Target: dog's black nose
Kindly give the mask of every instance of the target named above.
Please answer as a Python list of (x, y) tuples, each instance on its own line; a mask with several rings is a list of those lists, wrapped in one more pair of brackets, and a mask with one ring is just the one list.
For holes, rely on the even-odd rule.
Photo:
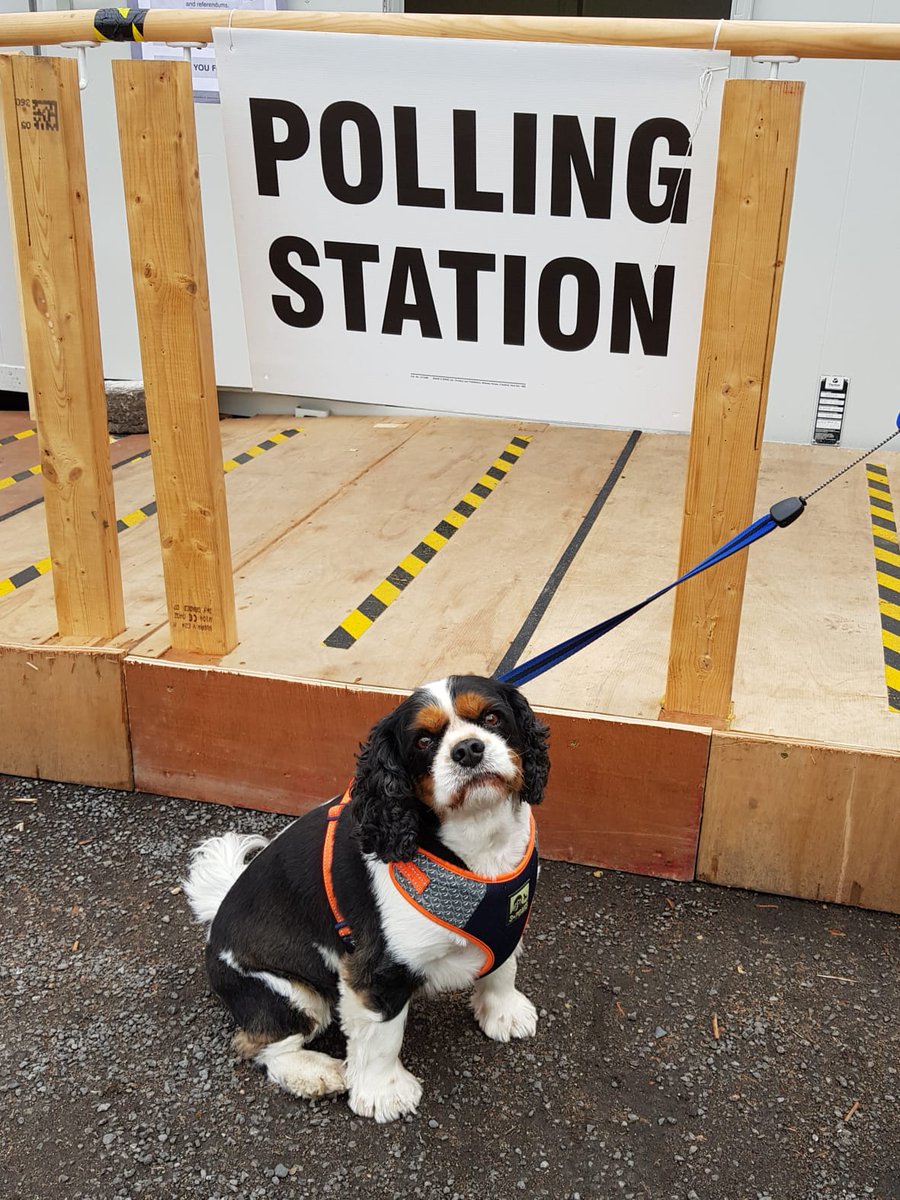
[(468, 738), (456, 744), (451, 751), (451, 758), (458, 764), (465, 767), (476, 767), (482, 760), (485, 749), (484, 743), (476, 738)]

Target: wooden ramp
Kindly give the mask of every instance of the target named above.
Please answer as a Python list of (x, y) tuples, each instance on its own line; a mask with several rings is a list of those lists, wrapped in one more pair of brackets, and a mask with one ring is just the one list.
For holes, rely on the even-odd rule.
[[(513, 646), (520, 661), (654, 592), (676, 575), (688, 444), (687, 437), (466, 418), (398, 416), (294, 421), (286, 417), (223, 420), (221, 427), (238, 621), (238, 646), (220, 658), (175, 654), (167, 615), (147, 439), (126, 438), (111, 446), (127, 626), (123, 634), (100, 645), (74, 648), (58, 639), (40, 485), (33, 473), (0, 490), (0, 684), (14, 719), (0, 730), (0, 770), (83, 780), (296, 812), (342, 789), (365, 730), (402, 692), (448, 672), (494, 672)], [(890, 683), (900, 644), (883, 586), (900, 577), (900, 555), (876, 558), (869, 485), (864, 465), (813, 499), (804, 519), (751, 550), (729, 731), (661, 723), (672, 609), (668, 596), (524, 691), (548, 715), (553, 731), (553, 775), (542, 819), (542, 850), (551, 855), (677, 878), (694, 877), (891, 908), (900, 907), (895, 867), (900, 848), (900, 712), (892, 711)], [(783, 496), (806, 493), (854, 456), (842, 449), (768, 445), (763, 450), (758, 513)], [(3, 413), (0, 478), (17, 476), (38, 462), (34, 437), (9, 440), (28, 423)], [(900, 492), (900, 454), (882, 454), (885, 488)], [(189, 604), (179, 620), (203, 621)]]

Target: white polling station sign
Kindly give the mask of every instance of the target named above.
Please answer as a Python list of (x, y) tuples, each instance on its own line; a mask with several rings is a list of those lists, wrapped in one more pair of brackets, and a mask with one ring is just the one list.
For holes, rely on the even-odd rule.
[[(440, 410), (594, 424), (682, 430), (689, 428), (709, 240), (725, 54), (695, 51), (251, 30), (214, 31), (253, 383), (256, 390)], [(692, 144), (703, 89), (708, 102)]]

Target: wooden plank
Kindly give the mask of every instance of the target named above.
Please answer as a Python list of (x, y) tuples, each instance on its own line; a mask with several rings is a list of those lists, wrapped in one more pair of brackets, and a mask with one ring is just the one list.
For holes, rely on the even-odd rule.
[[(336, 681), (411, 688), (448, 670), (431, 666), (436, 649), (450, 647), (461, 626), (471, 619), (472, 607), (457, 614), (450, 625), (443, 618), (425, 631), (406, 624), (401, 611), (428, 574), (443, 571), (440, 560), (483, 522), (492, 506), (505, 503), (501, 496), (534, 451), (533, 441), (503, 481), (450, 542), (351, 650), (340, 650), (322, 643), (351, 610), (364, 600), (468, 491), (517, 433), (542, 428), (518, 422), (446, 416), (427, 424), (420, 432), (249, 563), (236, 579), (236, 593), (242, 613), (242, 642), (221, 664), (226, 667)], [(365, 674), (367, 647), (388, 621), (395, 630), (392, 663), (386, 672), (373, 668), (374, 676)], [(476, 606), (480, 587), (473, 579), (469, 605)], [(522, 612), (522, 598), (511, 597)], [(153, 653), (161, 652), (154, 639)], [(466, 669), (456, 661), (452, 668)]]
[[(522, 657), (522, 662), (638, 602), (675, 578), (688, 439), (680, 435), (642, 434), (619, 479)], [(664, 690), (673, 599), (667, 596), (558, 667), (525, 685), (528, 698), (542, 707), (559, 707), (656, 720)], [(574, 458), (580, 457), (580, 444), (571, 439), (570, 452)]]
[[(297, 526), (315, 516), (430, 425), (430, 418), (391, 420), (345, 417), (306, 421), (296, 437), (226, 475), (226, 487), (233, 516), (230, 523), (237, 593), (244, 639), (260, 596), (242, 591), (243, 577), (255, 561)], [(148, 531), (136, 531), (125, 552), (127, 572), (143, 582), (139, 593), (129, 600), (132, 625), (116, 643), (148, 657), (160, 656), (171, 650), (171, 637), (165, 611), (146, 583), (154, 578), (155, 556), (146, 539)], [(226, 444), (244, 429), (242, 442), (234, 450), (243, 450), (266, 437), (255, 420), (223, 423)], [(270, 419), (272, 433), (289, 426), (290, 421), (283, 417)], [(315, 549), (320, 553), (324, 547), (319, 541)], [(232, 656), (241, 655), (240, 645)]]
[(874, 752), (726, 733), (713, 734), (698, 863), (698, 877), (710, 882), (808, 898), (900, 912), (900, 822), (898, 818), (900, 753)]
[(212, 654), (225, 654), (237, 641), (230, 543), (223, 477), (190, 68), (188, 64), (118, 60), (112, 62), (135, 293), (169, 621), (174, 644), (181, 650)]
[(65, 635), (91, 637), (116, 635), (124, 626), (125, 620), (109, 458), (105, 399), (77, 69), (73, 60), (28, 56), (1, 56), (0, 61), (4, 138), (30, 390), (38, 426), (46, 516), (59, 630)]
[(24, 437), (24, 440), (34, 442), (35, 438), (34, 429), (34, 423), (26, 412), (21, 410), (5, 409), (0, 411), (0, 443), (6, 443), (8, 438), (14, 440), (18, 437)]
[[(428, 419), (416, 418), (378, 428), (379, 422), (360, 418), (335, 418), (304, 427), (303, 433), (227, 473), (226, 488), (236, 499), (233, 535), (234, 560), (236, 568), (345, 486), (391, 453)], [(125, 649), (162, 627), (162, 651), (170, 646), (157, 524), (153, 518), (120, 535), (128, 625), (113, 643)], [(57, 633), (52, 601), (52, 579), (45, 576), (0, 599), (0, 640), (46, 642)], [(40, 508), (33, 508), (7, 520), (0, 520), (0, 580), (47, 555), (46, 531)], [(289, 416), (270, 416), (261, 418), (223, 420), (220, 425), (224, 457), (232, 458), (295, 424)], [(148, 504), (155, 496), (150, 460), (142, 459), (113, 472), (117, 517), (122, 517)]]
[[(316, 669), (299, 673), (324, 678), (412, 688), (425, 681), (462, 669), (490, 675), (505, 653), (616, 460), (628, 436), (623, 431), (550, 428), (531, 431), (532, 442), (489, 498), (354, 646), (344, 651), (322, 645), (323, 621), (331, 598), (326, 594), (311, 616), (319, 622), (317, 639), (310, 624), (308, 663)], [(516, 431), (484, 431), (460, 477), (464, 491)], [(420, 507), (408, 526), (407, 549), (411, 549), (463, 494), (450, 495), (446, 506)], [(433, 470), (427, 458), (414, 464), (406, 482), (408, 496), (417, 497)], [(380, 532), (395, 528), (397, 504), (387, 500), (392, 493), (385, 488)], [(356, 604), (395, 564), (382, 555), (382, 576), (376, 570), (357, 593)], [(282, 590), (282, 613), (290, 597)]]
[(133, 783), (123, 675), (123, 655), (118, 651), (51, 647), (0, 645), (0, 688), (5, 710), (15, 718), (0, 722), (0, 773), (130, 790)]
[(138, 790), (297, 815), (342, 791), (353, 774), (356, 751), (373, 724), (400, 702), (401, 694), (130, 657), (126, 658), (126, 679), (136, 782)]
[(707, 730), (557, 711), (542, 711), (551, 731), (551, 775), (545, 808), (540, 814), (541, 852), (544, 856), (670, 879), (691, 880), (694, 876), (710, 735)]
[[(212, 29), (233, 24), (235, 28), (302, 29), (348, 33), (482, 38), (675, 47), (709, 49), (714, 43), (736, 56), (795, 55), (805, 58), (900, 59), (900, 28), (894, 23), (725, 21), (701, 19), (529, 17), (517, 15), (299, 12), (225, 11), (152, 9), (142, 14), (141, 40), (171, 42), (193, 41), (212, 42)], [(0, 45), (19, 46), (62, 44), (79, 40), (102, 41), (95, 27), (96, 10), (0, 15)]]
[[(684, 573), (752, 521), (796, 162), (803, 83), (788, 81), (734, 80), (725, 83), (718, 168), (694, 404), (678, 574)], [(675, 601), (664, 713), (714, 723), (728, 720), (746, 566), (746, 551), (678, 588)]]
[[(4, 520), (0, 520), (0, 579), (48, 555), (47, 534), (42, 508), (38, 506)], [(113, 472), (116, 518), (122, 517), (154, 500), (154, 482), (149, 457), (130, 462)], [(135, 578), (134, 564), (125, 556), (133, 531), (129, 530), (128, 538), (120, 541), (129, 625), (134, 623), (133, 603), (152, 587), (156, 604), (162, 606), (163, 620), (165, 616), (164, 591), (155, 520), (147, 531), (153, 533), (152, 556), (155, 560), (152, 577)], [(222, 440), (225, 454), (238, 453), (275, 431), (291, 424), (290, 417), (243, 420), (227, 420), (223, 422)], [(46, 585), (52, 587), (52, 580), (30, 582), (26, 589), (0, 598), (0, 639), (7, 633), (12, 641), (29, 639), (18, 636), (14, 625), (20, 605), (30, 607)], [(143, 435), (135, 439), (143, 448), (147, 448), (148, 439)], [(57, 632), (54, 620), (46, 636)]]
[[(295, 814), (340, 792), (352, 775), (356, 751), (373, 723), (398, 703), (401, 693), (130, 658), (125, 665), (137, 788), (143, 790)], [(539, 816), (542, 855), (670, 878), (689, 879), (693, 876), (709, 735), (703, 731), (560, 712), (545, 714), (551, 729), (551, 782)]]

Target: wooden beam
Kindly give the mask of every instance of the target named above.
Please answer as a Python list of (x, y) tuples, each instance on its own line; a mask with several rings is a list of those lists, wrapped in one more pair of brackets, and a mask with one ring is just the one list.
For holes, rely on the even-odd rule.
[(545, 802), (538, 812), (541, 854), (550, 858), (589, 864), (660, 878), (690, 880), (694, 878), (703, 794), (711, 736), (708, 730), (556, 710), (540, 713), (549, 726), (552, 767)]
[[(343, 790), (353, 774), (357, 752), (373, 723), (397, 705), (402, 693), (130, 657), (125, 662), (136, 786), (142, 790), (298, 815)], [(543, 714), (550, 726), (551, 776), (546, 798), (538, 813), (541, 855), (667, 878), (693, 879), (703, 788), (709, 752), (709, 731), (556, 711)], [(298, 752), (298, 730), (302, 730), (302, 752)]]
[(73, 60), (19, 55), (0, 57), (4, 139), (30, 393), (38, 429), (45, 507), (59, 631), (62, 636), (110, 638), (123, 630), (125, 621), (107, 428), (106, 406), (77, 70)]
[[(683, 574), (752, 521), (793, 189), (803, 88), (800, 82), (735, 80), (725, 84), (717, 177), (696, 382), (678, 571)], [(746, 566), (746, 551), (681, 586), (676, 594), (663, 718), (715, 725), (728, 721)]]
[(132, 264), (168, 613), (174, 649), (222, 656), (237, 644), (232, 568), (214, 368), (190, 64), (116, 60), (113, 69)]
[(132, 789), (133, 783), (123, 672), (124, 652), (103, 648), (95, 649), (54, 646), (0, 644), (0, 694), (10, 718), (0, 721), (0, 773), (112, 788)]
[(697, 877), (708, 882), (806, 898), (900, 912), (900, 823), (897, 819), (898, 780), (900, 776), (900, 753), (875, 752), (730, 733), (713, 733), (701, 835)]
[[(900, 25), (894, 23), (726, 21), (720, 23), (714, 20), (592, 17), (560, 17), (392, 13), (268, 12), (251, 11), (151, 9), (142, 15), (141, 41), (212, 41), (212, 30), (217, 27), (285, 29), (333, 32), (649, 46), (710, 49), (714, 44), (736, 56), (795, 55), (804, 58), (900, 60)], [(81, 40), (106, 41), (110, 32), (96, 14), (119, 13), (117, 9), (41, 13), (0, 15), (0, 44), (10, 46), (51, 45)], [(119, 19), (120, 34), (127, 32), (128, 23)]]

